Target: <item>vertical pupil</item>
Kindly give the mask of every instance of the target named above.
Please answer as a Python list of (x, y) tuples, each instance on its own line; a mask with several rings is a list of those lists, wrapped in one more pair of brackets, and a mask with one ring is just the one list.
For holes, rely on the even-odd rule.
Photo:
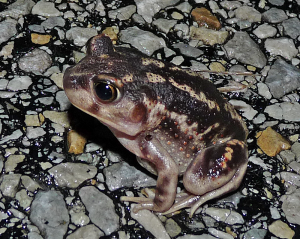
[(104, 83), (99, 83), (95, 86), (95, 90), (98, 97), (103, 100), (113, 100), (115, 97), (114, 93), (115, 93), (112, 86), (107, 83), (102, 82)]

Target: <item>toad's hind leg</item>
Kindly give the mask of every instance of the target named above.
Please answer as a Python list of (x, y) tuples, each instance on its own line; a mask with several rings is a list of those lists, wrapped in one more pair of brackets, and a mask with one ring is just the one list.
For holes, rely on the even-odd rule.
[(197, 209), (197, 208), (207, 201), (221, 196), (238, 188), (246, 171), (248, 158), (247, 148), (243, 141), (231, 140), (227, 142), (219, 145), (206, 148), (198, 155), (187, 169), (186, 173), (184, 174), (183, 181), (185, 188), (188, 192), (188, 194), (181, 198), (176, 197), (176, 203), (167, 211), (163, 214), (171, 213), (186, 207), (191, 207), (190, 217)]

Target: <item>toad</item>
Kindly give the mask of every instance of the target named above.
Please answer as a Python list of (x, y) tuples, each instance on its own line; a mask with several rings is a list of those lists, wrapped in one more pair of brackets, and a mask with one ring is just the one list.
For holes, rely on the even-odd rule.
[[(96, 118), (110, 129), (117, 139), (130, 151), (136, 155), (140, 164), (152, 173), (157, 175), (157, 182), (155, 193), (146, 197), (121, 197), (122, 201), (138, 202), (136, 210), (147, 209), (157, 212), (170, 213), (187, 207), (191, 207), (190, 216), (201, 205), (207, 201), (221, 196), (238, 188), (243, 178), (247, 167), (248, 155), (246, 140), (248, 132), (244, 122), (232, 106), (222, 96), (211, 81), (202, 77), (199, 73), (180, 68), (170, 63), (157, 60), (149, 57), (134, 49), (122, 47), (114, 47), (109, 37), (102, 34), (91, 38), (87, 44), (87, 55), (76, 65), (67, 69), (64, 75), (63, 83), (66, 94), (73, 105)], [(178, 177), (182, 180), (185, 190), (177, 194)]]

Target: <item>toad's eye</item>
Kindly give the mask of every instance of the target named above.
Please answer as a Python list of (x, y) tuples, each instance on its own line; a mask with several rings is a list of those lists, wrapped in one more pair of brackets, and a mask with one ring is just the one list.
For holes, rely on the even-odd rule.
[(120, 94), (120, 92), (118, 88), (115, 85), (108, 81), (99, 81), (94, 83), (94, 90), (99, 99), (104, 103), (108, 103), (113, 101), (119, 98)]

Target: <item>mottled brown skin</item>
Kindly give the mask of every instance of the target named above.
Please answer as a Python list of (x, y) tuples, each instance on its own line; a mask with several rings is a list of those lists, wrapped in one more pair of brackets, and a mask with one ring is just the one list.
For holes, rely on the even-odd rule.
[[(111, 40), (105, 35), (98, 35), (90, 40), (87, 44), (87, 56), (76, 65), (66, 70), (64, 77), (64, 89), (72, 104), (87, 113), (95, 117), (109, 128), (125, 147), (138, 156), (139, 163), (148, 170), (158, 176), (155, 196), (147, 198), (124, 197), (120, 200), (140, 203), (135, 209), (148, 209), (159, 212), (173, 212), (185, 207), (191, 207), (191, 215), (202, 204), (208, 200), (215, 198), (234, 190), (239, 186), (247, 167), (247, 148), (245, 143), (248, 132), (244, 123), (234, 109), (220, 94), (211, 81), (202, 78), (197, 73), (179, 68), (169, 63), (159, 61), (148, 57), (133, 49), (120, 47), (113, 47)], [(183, 176), (183, 183), (187, 193), (176, 194), (178, 176)]]

